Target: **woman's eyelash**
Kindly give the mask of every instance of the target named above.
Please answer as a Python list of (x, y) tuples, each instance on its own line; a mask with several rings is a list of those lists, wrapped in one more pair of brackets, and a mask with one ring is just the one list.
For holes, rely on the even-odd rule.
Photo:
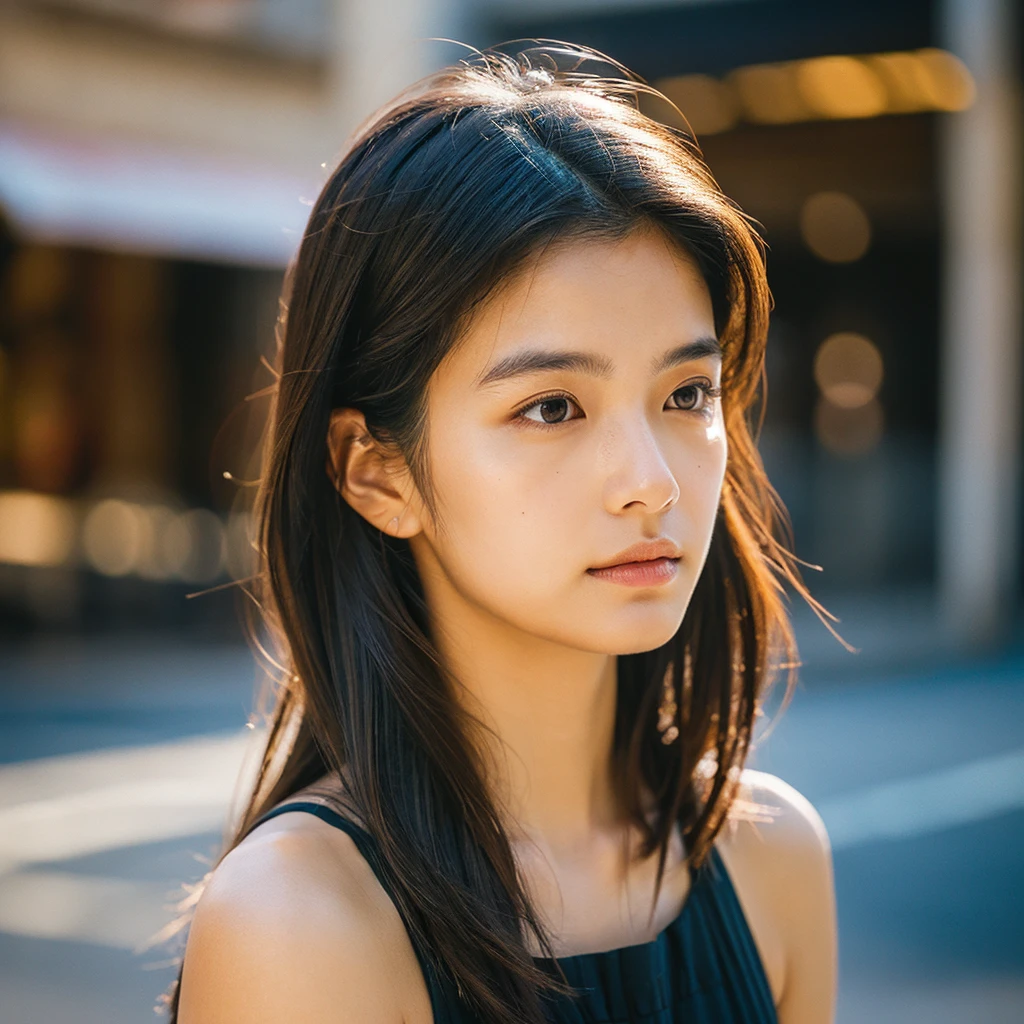
[[(579, 408), (578, 404), (569, 394), (562, 392), (554, 392), (535, 399), (515, 412), (513, 416), (513, 420), (524, 421), (543, 428), (560, 426), (573, 420), (561, 420), (549, 423), (531, 419), (525, 415), (528, 411), (550, 401), (563, 400)], [(696, 388), (703, 392), (706, 403), (721, 397), (722, 389), (702, 380), (684, 384), (674, 390), (672, 395), (689, 388)], [(697, 415), (702, 415), (707, 411), (706, 407), (694, 410), (688, 409), (676, 409), (676, 411), (691, 412)]]
[[(674, 395), (681, 391), (694, 387), (704, 392), (705, 400), (709, 402), (720, 397), (722, 393), (721, 387), (715, 387), (710, 382), (704, 381), (697, 381), (685, 384), (674, 390), (672, 393)], [(700, 412), (705, 410), (679, 410), (682, 411), (693, 411)]]

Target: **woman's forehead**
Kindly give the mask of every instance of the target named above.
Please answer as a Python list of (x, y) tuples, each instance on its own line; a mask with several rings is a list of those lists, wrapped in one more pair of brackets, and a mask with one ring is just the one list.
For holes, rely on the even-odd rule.
[(586, 353), (588, 358), (568, 362), (564, 368), (584, 371), (596, 376), (613, 374), (620, 363), (641, 361), (645, 364), (669, 345), (715, 338), (713, 309), (708, 288), (694, 259), (660, 232), (640, 229), (621, 239), (573, 239), (560, 242), (530, 257), (466, 318), (459, 345), (450, 354), (451, 370), (483, 387), (510, 377), (509, 367), (525, 367), (544, 350)]

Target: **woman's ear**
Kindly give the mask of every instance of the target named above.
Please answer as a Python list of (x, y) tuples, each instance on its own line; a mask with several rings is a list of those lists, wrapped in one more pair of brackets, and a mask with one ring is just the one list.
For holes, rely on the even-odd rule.
[(389, 535), (408, 538), (421, 531), (416, 489), (404, 460), (399, 456), (386, 454), (367, 429), (363, 413), (353, 408), (339, 408), (332, 411), (327, 436), (328, 456), (326, 470), (330, 479), (345, 501), (367, 521)]

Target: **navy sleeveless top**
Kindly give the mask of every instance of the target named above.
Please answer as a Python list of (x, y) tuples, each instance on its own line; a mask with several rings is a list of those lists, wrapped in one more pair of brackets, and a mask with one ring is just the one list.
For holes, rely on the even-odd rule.
[[(559, 957), (558, 962), (578, 996), (544, 994), (546, 1017), (555, 1024), (777, 1024), (776, 1010), (760, 956), (727, 871), (715, 847), (699, 870), (691, 872), (691, 887), (680, 914), (654, 940), (612, 950)], [(377, 844), (365, 830), (326, 805), (315, 802), (295, 801), (280, 805), (264, 815), (252, 827), (286, 812), (307, 812), (348, 834), (390, 897)], [(430, 995), (434, 1024), (479, 1024), (479, 1019), (463, 1004), (453, 985), (435, 971), (419, 949), (415, 949)], [(551, 959), (537, 957), (534, 962), (557, 977)]]

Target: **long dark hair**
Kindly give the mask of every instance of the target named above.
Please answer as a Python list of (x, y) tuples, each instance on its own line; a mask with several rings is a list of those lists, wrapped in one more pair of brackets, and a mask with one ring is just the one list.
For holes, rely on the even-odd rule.
[[(274, 633), (281, 660), (265, 755), (232, 847), (267, 809), (331, 771), (343, 773), (352, 804), (381, 849), (396, 902), (414, 941), (483, 1019), (500, 1024), (543, 1021), (541, 994), (557, 983), (533, 963), (521, 929), (530, 928), (547, 955), (552, 948), (530, 904), (469, 735), (473, 725), (460, 708), (431, 635), (424, 595), (407, 542), (381, 534), (342, 499), (326, 473), (328, 420), (335, 407), (357, 408), (377, 442), (402, 454), (431, 508), (424, 430), (426, 385), (475, 305), (539, 246), (568, 237), (619, 238), (642, 225), (656, 225), (695, 259), (707, 283), (724, 355), (722, 386), (728, 449), (726, 477), (709, 555), (678, 633), (660, 649), (618, 657), (618, 701), (613, 753), (624, 811), (645, 837), (645, 851), (659, 851), (659, 879), (672, 830), (679, 824), (691, 863), (702, 863), (731, 805), (764, 688), (783, 665), (793, 674), (797, 653), (784, 603), (787, 583), (822, 612), (801, 583), (784, 508), (768, 481), (755, 445), (770, 305), (762, 242), (751, 220), (720, 191), (691, 135), (642, 114), (639, 100), (656, 94), (639, 79), (596, 52), (548, 42), (510, 57), (503, 49), (488, 50), (426, 79), (375, 116), (357, 133), (314, 205), (283, 299), (273, 402), (255, 508), (259, 606), (263, 627)], [(666, 673), (679, 689), (679, 743), (658, 743), (657, 704)], [(585, 70), (595, 62), (614, 69), (604, 76)], [(682, 671), (688, 647), (693, 674)]]

